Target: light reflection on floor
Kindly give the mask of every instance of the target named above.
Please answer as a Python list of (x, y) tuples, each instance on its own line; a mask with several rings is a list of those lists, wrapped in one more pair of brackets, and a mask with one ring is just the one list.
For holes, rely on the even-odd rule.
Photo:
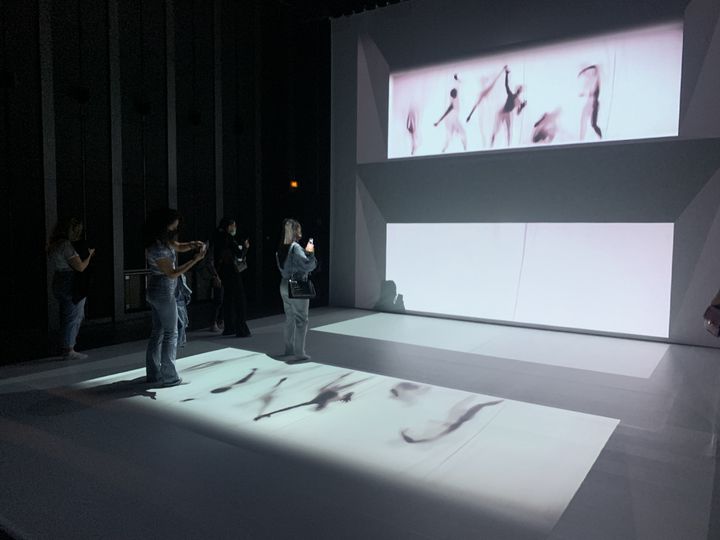
[(649, 379), (669, 347), (664, 343), (606, 337), (555, 331), (541, 330), (401, 314), (376, 313), (367, 316), (314, 328), (313, 330), (357, 337), (382, 340), (548, 365)]
[[(549, 532), (569, 503), (617, 425), (619, 420), (530, 404), (313, 363), (287, 365), (262, 354), (229, 348), (181, 359), (179, 365), (185, 384), (170, 388), (149, 389), (145, 394), (127, 397), (150, 408), (157, 407), (182, 413), (277, 444), (287, 445), (346, 466), (370, 471), (404, 482), (412, 482), (439, 495), (456, 499), (508, 520), (522, 520), (522, 525)], [(99, 390), (144, 376), (143, 370), (135, 370), (83, 382), (74, 388)]]

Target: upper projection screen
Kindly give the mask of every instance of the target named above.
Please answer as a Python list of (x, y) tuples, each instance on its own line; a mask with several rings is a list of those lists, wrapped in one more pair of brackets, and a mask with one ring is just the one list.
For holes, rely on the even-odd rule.
[(389, 84), (388, 158), (395, 158), (554, 144), (564, 144), (676, 136), (678, 132), (683, 32), (682, 22), (673, 22), (583, 39), (507, 52), (391, 74)]

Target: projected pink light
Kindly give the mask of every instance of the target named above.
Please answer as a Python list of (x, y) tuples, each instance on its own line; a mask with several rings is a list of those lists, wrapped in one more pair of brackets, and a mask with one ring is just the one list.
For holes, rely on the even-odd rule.
[(682, 23), (676, 22), (580, 40), (510, 52), (391, 74), (389, 87), (388, 158), (544, 145), (578, 143), (676, 136), (678, 131), (682, 49)]

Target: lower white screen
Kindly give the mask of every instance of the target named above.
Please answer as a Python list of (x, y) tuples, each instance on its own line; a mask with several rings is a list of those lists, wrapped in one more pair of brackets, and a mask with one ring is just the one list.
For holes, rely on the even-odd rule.
[(672, 270), (673, 223), (473, 223), (469, 224), (387, 224), (386, 279), (394, 281), (409, 311), (656, 337), (668, 337)]

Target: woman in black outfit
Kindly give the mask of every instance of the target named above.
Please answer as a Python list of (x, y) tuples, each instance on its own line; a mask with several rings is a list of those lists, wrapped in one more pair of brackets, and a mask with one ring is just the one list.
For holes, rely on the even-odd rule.
[(250, 243), (246, 238), (241, 246), (235, 239), (237, 230), (235, 220), (223, 217), (217, 232), (213, 253), (214, 265), (219, 277), (223, 291), (222, 307), (224, 323), (224, 330), (222, 335), (235, 335), (239, 337), (249, 337), (251, 333), (246, 322), (247, 310), (245, 293), (241, 273), (246, 265), (246, 256)]

